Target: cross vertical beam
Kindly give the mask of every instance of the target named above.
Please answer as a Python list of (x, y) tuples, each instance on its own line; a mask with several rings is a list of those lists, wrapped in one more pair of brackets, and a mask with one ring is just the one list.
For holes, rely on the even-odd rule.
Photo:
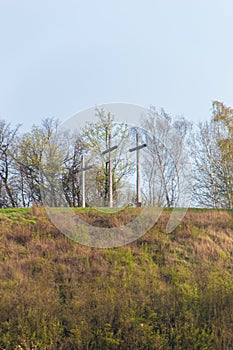
[(104, 154), (108, 153), (108, 191), (109, 207), (112, 207), (113, 205), (113, 195), (112, 184), (113, 186), (112, 177), (112, 157), (111, 152), (117, 148), (118, 147), (117, 145), (112, 147), (112, 137), (111, 133), (109, 133), (108, 138), (108, 144), (109, 148), (101, 153)]
[(141, 194), (140, 185), (141, 181), (140, 176), (140, 151), (139, 147), (140, 143), (140, 136), (138, 132), (136, 135), (136, 141), (137, 147), (136, 158), (137, 174), (137, 180), (136, 178), (137, 184), (137, 193), (137, 205), (139, 206), (141, 202)]
[(141, 184), (140, 177), (140, 149), (141, 149), (148, 146), (145, 143), (140, 145), (140, 135), (137, 131), (136, 136), (136, 147), (133, 148), (129, 150), (129, 152), (133, 152), (136, 151), (136, 203), (137, 207), (140, 207), (141, 205), (141, 191), (140, 182)]
[(110, 132), (109, 137), (109, 207), (111, 208), (113, 204), (113, 200), (112, 195), (113, 194), (112, 187), (112, 158), (110, 148), (111, 150), (112, 144), (112, 136)]
[(86, 204), (85, 195), (86, 191), (85, 190), (85, 172), (93, 167), (91, 166), (89, 166), (85, 167), (85, 158), (82, 154), (81, 159), (81, 168), (72, 172), (75, 174), (76, 173), (81, 173), (82, 195), (82, 207), (85, 208)]
[(83, 155), (81, 157), (81, 165), (82, 175), (81, 173), (82, 177), (82, 206), (84, 209), (86, 205), (85, 194), (85, 169), (84, 171), (85, 167), (85, 159)]

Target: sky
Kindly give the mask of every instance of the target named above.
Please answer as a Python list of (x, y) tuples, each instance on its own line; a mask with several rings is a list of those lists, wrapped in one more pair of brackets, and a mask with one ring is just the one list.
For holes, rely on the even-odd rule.
[(38, 1), (24, 0), (0, 0), (0, 119), (5, 119), (13, 125), (22, 123), (24, 129), (29, 129), (33, 123), (37, 124), (45, 117), (55, 117), (63, 121), (75, 114), (92, 106), (112, 102), (120, 102), (139, 105), (146, 108), (152, 105), (158, 109), (162, 108), (173, 116), (182, 116), (195, 123), (207, 120), (211, 117), (211, 105), (213, 100), (219, 100), (233, 107), (233, 0), (110, 0), (62, 0), (42, 0)]

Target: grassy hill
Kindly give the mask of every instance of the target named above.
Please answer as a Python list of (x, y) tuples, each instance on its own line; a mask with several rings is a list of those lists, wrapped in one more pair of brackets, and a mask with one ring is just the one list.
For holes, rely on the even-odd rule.
[[(0, 349), (14, 350), (19, 349), (38, 349), (42, 350), (59, 349), (65, 350), (80, 349), (96, 349), (191, 350), (221, 350), (233, 349), (233, 212), (216, 210), (189, 210), (184, 220), (172, 234), (164, 234), (170, 211), (164, 211), (158, 223), (143, 237), (127, 246), (110, 249), (98, 249), (82, 246), (70, 240), (60, 233), (50, 222), (43, 209), (33, 208), (31, 209), (10, 209), (0, 210)], [(105, 214), (100, 214), (99, 220), (110, 220)], [(131, 209), (125, 216), (135, 215), (135, 211)]]

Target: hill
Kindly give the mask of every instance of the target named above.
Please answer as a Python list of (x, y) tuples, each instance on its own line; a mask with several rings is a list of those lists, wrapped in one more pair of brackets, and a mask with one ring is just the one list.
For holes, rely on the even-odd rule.
[[(8, 209), (0, 210), (0, 349), (14, 350), (18, 349), (63, 350), (82, 349), (183, 350), (221, 350), (233, 349), (233, 211), (213, 210), (189, 210), (184, 220), (175, 231), (170, 234), (164, 233), (170, 211), (164, 211), (157, 224), (144, 236), (127, 246), (109, 249), (97, 249), (79, 245), (61, 234), (50, 222), (43, 209), (39, 208), (31, 209)], [(125, 215), (134, 215), (132, 208)]]

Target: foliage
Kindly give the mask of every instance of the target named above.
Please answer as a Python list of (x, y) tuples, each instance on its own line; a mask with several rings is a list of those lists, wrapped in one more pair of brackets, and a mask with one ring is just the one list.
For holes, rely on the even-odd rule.
[(225, 182), (225, 189), (224, 194), (227, 200), (227, 203), (230, 208), (233, 208), (233, 109), (225, 106), (222, 102), (214, 101), (213, 104), (213, 117), (214, 123), (218, 125), (219, 131), (219, 136), (217, 142), (221, 153), (222, 165), (224, 170), (222, 175), (221, 173), (221, 179), (224, 184)]
[[(143, 205), (157, 205), (161, 207), (184, 207), (190, 202), (193, 187), (192, 207), (233, 208), (233, 109), (225, 106), (222, 102), (214, 101), (210, 120), (200, 124), (198, 128), (194, 128), (185, 118), (173, 118), (162, 110), (158, 113), (153, 106), (145, 114), (141, 122), (141, 128), (133, 128), (124, 123), (116, 123), (114, 116), (103, 109), (96, 109), (96, 119), (92, 122), (85, 124), (81, 134), (74, 130), (63, 130), (58, 127), (58, 121), (53, 118), (46, 118), (39, 124), (32, 127), (30, 131), (19, 135), (18, 131), (19, 126), (14, 128), (4, 120), (0, 120), (0, 207), (27, 207), (44, 204), (77, 207), (82, 206), (82, 183), (80, 170), (83, 155), (89, 169), (86, 173), (86, 187), (85, 199), (87, 206), (93, 207), (98, 206), (104, 207), (109, 201), (110, 166), (108, 152), (102, 153), (108, 149), (112, 135), (112, 146), (118, 145), (117, 149), (112, 149), (112, 190), (114, 206), (123, 207), (128, 203), (135, 203), (135, 194), (134, 177), (136, 168), (135, 163), (135, 154), (128, 152), (134, 142), (134, 133), (138, 131), (141, 137), (141, 142), (147, 145), (141, 153), (141, 172), (143, 185), (141, 189)], [(192, 155), (192, 159), (188, 156), (188, 152)]]
[(13, 129), (10, 124), (3, 120), (0, 120), (0, 207), (4, 207), (9, 206), (16, 207), (18, 204), (18, 191), (17, 184), (14, 180), (15, 176), (16, 176), (14, 166), (14, 159), (12, 155), (14, 154), (16, 149), (15, 144), (19, 127), (21, 126), (19, 125)]
[(109, 169), (108, 152), (104, 154), (102, 153), (109, 148), (109, 136), (111, 135), (113, 143), (110, 147), (118, 145), (117, 149), (112, 152), (112, 182), (113, 198), (117, 204), (121, 202), (121, 198), (125, 193), (125, 185), (127, 182), (128, 175), (132, 173), (134, 169), (134, 165), (130, 159), (127, 151), (130, 147), (130, 131), (126, 123), (117, 123), (114, 116), (109, 111), (108, 113), (103, 109), (96, 109), (96, 122), (91, 122), (86, 124), (83, 130), (82, 137), (87, 150), (91, 153), (91, 158), (94, 163), (94, 168), (95, 178), (88, 184), (89, 188), (88, 198), (90, 203), (102, 203), (104, 207), (108, 201)]
[(203, 123), (200, 123), (198, 128), (192, 135), (191, 147), (193, 162), (194, 186), (194, 205), (198, 205), (204, 207), (227, 208), (233, 208), (233, 133), (232, 129), (233, 117), (233, 110), (227, 107), (221, 102), (215, 101), (213, 103), (212, 116), (211, 120)]

